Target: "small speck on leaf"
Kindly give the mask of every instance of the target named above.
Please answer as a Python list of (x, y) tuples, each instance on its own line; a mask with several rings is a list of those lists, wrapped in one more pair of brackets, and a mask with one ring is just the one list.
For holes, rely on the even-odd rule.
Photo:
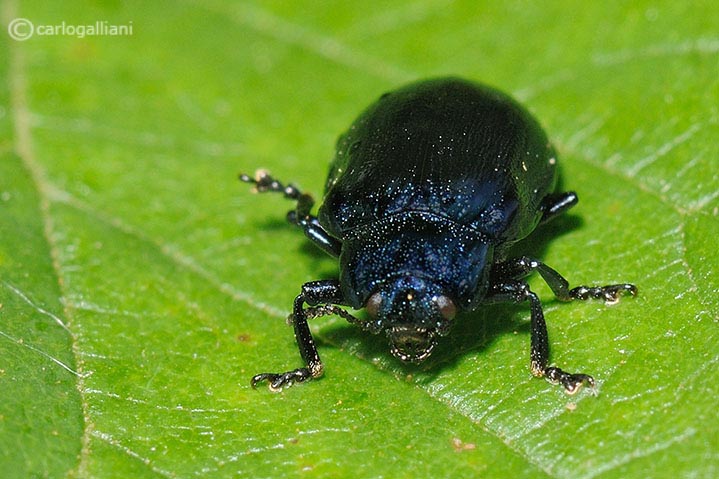
[(476, 444), (474, 443), (465, 443), (460, 439), (456, 437), (452, 439), (452, 445), (453, 449), (457, 452), (472, 450), (476, 449)]

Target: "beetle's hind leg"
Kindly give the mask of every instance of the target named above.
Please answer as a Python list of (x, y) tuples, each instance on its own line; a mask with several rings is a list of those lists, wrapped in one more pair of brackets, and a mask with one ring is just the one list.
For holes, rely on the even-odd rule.
[(271, 176), (267, 170), (256, 170), (254, 177), (244, 174), (239, 175), (240, 181), (255, 185), (255, 191), (260, 193), (269, 192), (281, 193), (285, 198), (296, 201), (296, 208), (287, 213), (287, 221), (301, 228), (307, 237), (320, 248), (332, 256), (338, 257), (341, 249), (341, 243), (323, 228), (316, 217), (310, 214), (314, 201), (313, 196), (302, 192), (293, 184), (285, 185)]
[(578, 195), (574, 192), (571, 191), (567, 192), (550, 194), (543, 199), (540, 205), (539, 209), (542, 213), (541, 223), (544, 223), (563, 213), (578, 203)]

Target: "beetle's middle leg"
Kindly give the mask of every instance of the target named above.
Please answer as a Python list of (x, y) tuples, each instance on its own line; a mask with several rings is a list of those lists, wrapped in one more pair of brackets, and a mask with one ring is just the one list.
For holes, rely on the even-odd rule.
[(616, 303), (619, 299), (620, 295), (626, 293), (634, 296), (637, 292), (636, 285), (624, 283), (601, 286), (578, 286), (570, 289), (568, 281), (557, 271), (538, 260), (524, 256), (494, 264), (491, 275), (495, 282), (507, 279), (520, 279), (535, 271), (539, 273), (559, 300), (563, 301), (597, 299), (602, 299), (609, 304)]
[(239, 174), (239, 179), (244, 182), (254, 184), (256, 192), (275, 192), (283, 194), (285, 198), (296, 201), (296, 208), (287, 213), (287, 221), (301, 228), (307, 237), (320, 248), (332, 256), (338, 257), (341, 250), (341, 242), (329, 234), (320, 224), (316, 216), (311, 215), (310, 212), (314, 204), (314, 200), (311, 195), (302, 192), (293, 184), (284, 185), (273, 177), (265, 170), (257, 170), (254, 177), (244, 174)]

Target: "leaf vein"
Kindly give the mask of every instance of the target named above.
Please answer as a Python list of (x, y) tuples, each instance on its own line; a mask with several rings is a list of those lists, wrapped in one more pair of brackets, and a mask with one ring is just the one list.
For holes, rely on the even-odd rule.
[(353, 49), (334, 38), (314, 31), (308, 28), (284, 19), (267, 10), (245, 3), (235, 4), (233, 10), (227, 10), (225, 3), (220, 5), (210, 2), (197, 0), (194, 4), (208, 10), (228, 16), (232, 21), (256, 32), (286, 44), (295, 46), (338, 64), (352, 68), (392, 82), (402, 82), (417, 76), (414, 72), (410, 72), (360, 51)]

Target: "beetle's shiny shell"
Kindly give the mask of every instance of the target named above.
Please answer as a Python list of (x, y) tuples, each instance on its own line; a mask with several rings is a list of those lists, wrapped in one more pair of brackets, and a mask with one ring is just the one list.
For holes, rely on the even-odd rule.
[(535, 228), (541, 217), (539, 206), (543, 198), (554, 189), (556, 174), (555, 153), (540, 125), (526, 110), (505, 94), (485, 86), (453, 78), (444, 78), (416, 83), (384, 95), (359, 116), (339, 141), (326, 185), (325, 197), (318, 216), (321, 224), (335, 237), (345, 239), (359, 227), (373, 224), (388, 217), (423, 211), (431, 213), (484, 234), (492, 245), (505, 246), (528, 235)]

